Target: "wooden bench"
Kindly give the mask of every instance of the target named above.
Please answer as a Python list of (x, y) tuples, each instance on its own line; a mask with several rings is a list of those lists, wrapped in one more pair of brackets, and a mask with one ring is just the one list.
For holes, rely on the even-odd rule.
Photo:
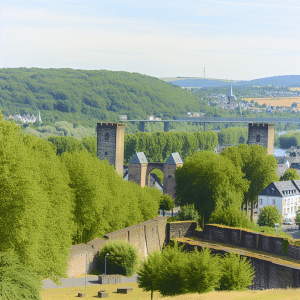
[(117, 289), (117, 293), (128, 294), (128, 292), (132, 291), (134, 289), (131, 287), (122, 287), (124, 288), (119, 288)]

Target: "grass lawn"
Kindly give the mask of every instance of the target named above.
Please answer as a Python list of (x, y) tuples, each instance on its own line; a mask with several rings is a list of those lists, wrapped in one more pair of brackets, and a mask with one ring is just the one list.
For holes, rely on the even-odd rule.
[[(154, 292), (154, 296), (153, 299), (186, 300), (211, 300), (222, 299), (231, 300), (235, 299), (252, 300), (261, 300), (292, 299), (296, 300), (300, 299), (300, 289), (271, 289), (273, 290), (255, 291), (245, 291), (239, 292), (233, 291), (215, 292), (211, 292), (204, 294), (189, 294), (171, 297), (162, 297), (158, 292)], [(99, 285), (87, 287), (87, 297), (84, 297), (85, 300), (98, 298), (97, 296), (99, 290), (104, 289), (109, 293), (108, 299), (139, 300), (151, 300), (151, 292), (145, 292), (138, 287), (137, 283), (123, 283), (121, 284)], [(77, 298), (78, 292), (85, 292), (84, 286), (80, 287), (72, 288), (59, 288), (49, 289), (42, 291), (41, 296), (42, 300), (68, 300)], [(133, 290), (127, 294), (117, 294), (116, 292), (118, 287), (133, 287)]]

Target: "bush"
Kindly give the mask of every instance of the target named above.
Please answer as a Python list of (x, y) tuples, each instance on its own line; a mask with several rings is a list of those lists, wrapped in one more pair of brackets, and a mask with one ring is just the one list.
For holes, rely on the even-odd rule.
[(217, 287), (218, 289), (220, 284), (219, 282), (222, 274), (220, 264), (220, 260), (219, 256), (212, 256), (208, 248), (204, 248), (200, 253), (196, 248), (190, 255), (189, 260), (187, 267), (187, 275), (188, 289), (190, 293), (205, 293), (210, 291), (214, 291)]
[(270, 205), (268, 206), (263, 207), (259, 215), (257, 222), (258, 225), (263, 226), (274, 227), (275, 225), (275, 223), (281, 223), (281, 215), (277, 207), (274, 207)]
[(210, 219), (210, 223), (215, 224), (219, 224), (232, 227), (247, 228), (251, 227), (251, 222), (247, 216), (238, 208), (235, 206), (227, 206), (229, 207), (216, 209), (212, 214)]
[(193, 220), (197, 222), (199, 221), (199, 215), (197, 211), (194, 207), (194, 204), (187, 204), (181, 207), (179, 212), (178, 213), (178, 219), (182, 221), (187, 220)]
[(161, 263), (157, 271), (157, 275), (158, 279), (157, 281), (156, 288), (163, 296), (171, 295), (175, 295), (188, 293), (187, 273), (188, 255), (182, 251), (182, 247), (179, 247), (176, 241), (171, 245), (173, 246), (169, 245), (163, 249), (162, 254)]
[(220, 290), (234, 290), (238, 291), (247, 289), (252, 283), (254, 276), (254, 270), (251, 264), (251, 262), (244, 257), (241, 257), (237, 254), (231, 253), (225, 255), (221, 260), (222, 275), (220, 281)]
[(136, 271), (138, 264), (139, 258), (137, 249), (130, 244), (121, 240), (117, 240), (115, 241), (108, 241), (103, 247), (99, 255), (99, 264), (100, 272), (104, 274), (105, 268), (105, 257), (108, 252), (109, 254), (106, 259), (106, 274), (117, 274), (127, 276), (132, 276)]
[(4, 300), (19, 299), (41, 300), (40, 294), (42, 282), (42, 279), (34, 272), (20, 263), (18, 257), (14, 253), (10, 252), (0, 252), (0, 299)]

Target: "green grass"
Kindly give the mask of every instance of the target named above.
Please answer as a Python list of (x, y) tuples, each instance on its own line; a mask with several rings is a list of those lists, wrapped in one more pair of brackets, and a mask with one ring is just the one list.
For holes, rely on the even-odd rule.
[[(214, 300), (218, 299), (231, 300), (237, 299), (250, 300), (260, 300), (267, 299), (265, 300), (286, 299), (300, 299), (300, 289), (270, 289), (272, 290), (254, 291), (251, 290), (247, 291), (226, 291), (220, 292), (214, 291), (203, 294), (189, 294), (170, 297), (162, 297), (158, 292), (154, 292), (153, 300), (159, 299), (180, 300)], [(97, 298), (98, 291), (104, 289), (109, 293), (108, 299), (114, 300), (118, 299), (127, 300), (151, 300), (151, 293), (143, 291), (142, 289), (138, 287), (137, 283), (127, 283), (125, 284), (117, 284), (105, 285), (87, 286), (87, 297), (83, 298), (89, 300)], [(84, 286), (73, 288), (59, 288), (49, 289), (42, 291), (41, 296), (42, 300), (70, 300), (76, 298), (79, 292), (85, 292)], [(118, 287), (133, 287), (133, 290), (127, 294), (117, 294), (116, 292)]]

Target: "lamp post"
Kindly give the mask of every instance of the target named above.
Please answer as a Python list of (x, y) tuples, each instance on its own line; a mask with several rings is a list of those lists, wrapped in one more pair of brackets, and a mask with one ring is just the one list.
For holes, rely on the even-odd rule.
[(106, 259), (108, 255), (109, 257), (109, 253), (106, 253), (105, 258), (105, 278), (106, 276)]
[(275, 223), (276, 234), (277, 236), (277, 229), (279, 225), (279, 223)]
[(85, 292), (87, 288), (87, 250), (85, 250), (86, 256), (86, 266), (85, 279)]

